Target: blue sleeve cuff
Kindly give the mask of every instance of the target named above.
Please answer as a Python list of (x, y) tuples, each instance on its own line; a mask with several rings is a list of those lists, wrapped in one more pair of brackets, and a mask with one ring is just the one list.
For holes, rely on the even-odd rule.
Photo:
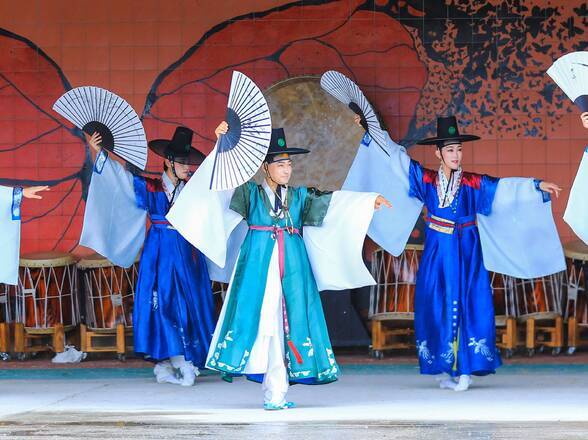
[(366, 131), (361, 141), (361, 145), (368, 147), (372, 139), (369, 133)]
[(105, 164), (108, 158), (108, 154), (106, 150), (102, 149), (98, 155), (97, 155), (94, 166), (94, 172), (98, 174), (101, 174), (103, 170)]
[(541, 193), (543, 202), (545, 203), (551, 201), (551, 197), (549, 193), (542, 190), (541, 191), (540, 185), (542, 181), (543, 180), (535, 179), (534, 180), (534, 185), (537, 191), (538, 191)]
[(23, 187), (15, 187), (13, 190), (13, 197), (11, 213), (12, 211), (12, 220), (21, 220), (21, 206), (23, 195)]

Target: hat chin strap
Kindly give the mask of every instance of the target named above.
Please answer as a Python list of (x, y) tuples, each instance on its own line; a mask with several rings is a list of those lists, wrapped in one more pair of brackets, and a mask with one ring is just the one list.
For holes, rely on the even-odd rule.
[[(266, 176), (270, 181), (276, 184), (276, 188), (280, 186), (280, 185), (285, 187), (287, 192), (288, 185), (282, 185), (277, 182), (273, 179), (269, 170), (269, 164), (266, 162), (264, 162), (263, 165)], [(276, 191), (272, 189), (272, 191), (276, 197), (280, 200), (284, 209), (287, 209), (287, 207), (284, 200), (278, 195)]]
[(184, 180), (179, 178), (177, 175), (175, 167), (175, 161), (172, 155), (167, 159), (170, 161), (171, 165), (171, 170), (176, 182), (174, 185), (174, 189), (172, 193), (170, 203), (173, 204), (178, 189), (181, 183), (181, 182), (185, 182)]

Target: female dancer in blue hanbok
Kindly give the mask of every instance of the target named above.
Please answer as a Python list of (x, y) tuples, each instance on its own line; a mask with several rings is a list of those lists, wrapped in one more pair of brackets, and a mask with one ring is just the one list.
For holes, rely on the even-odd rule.
[(440, 382), (440, 387), (463, 391), (469, 388), (472, 375), (486, 375), (494, 372), (501, 362), (495, 343), (495, 326), (492, 293), (488, 270), (525, 278), (547, 275), (565, 269), (563, 254), (549, 205), (549, 194), (558, 195), (561, 189), (556, 184), (529, 179), (503, 179), (462, 171), (462, 142), (480, 139), (472, 135), (460, 135), (455, 117), (438, 118), (437, 137), (421, 140), (419, 144), (436, 145), (435, 153), (440, 162), (439, 170), (429, 170), (409, 158), (404, 149), (389, 139), (385, 150), (375, 147), (367, 132), (344, 187), (348, 189), (381, 191), (398, 208), (393, 216), (376, 214), (369, 235), (387, 250), (396, 255), (402, 252), (409, 234), (424, 204), (426, 208), (426, 237), (416, 282), (415, 305), (415, 335), (421, 374), (436, 375), (445, 373), (449, 376)]
[[(159, 180), (132, 174), (108, 156), (106, 151), (100, 148), (101, 136), (96, 133), (87, 141), (97, 153), (84, 221), (81, 244), (91, 248), (120, 266), (127, 267), (132, 264), (142, 246), (133, 317), (135, 352), (157, 363), (154, 369), (158, 382), (180, 383), (185, 386), (193, 385), (198, 371), (204, 364), (214, 329), (213, 305), (210, 279), (203, 255), (182, 237), (164, 218), (184, 187), (191, 165), (199, 165), (205, 156), (191, 146), (192, 130), (178, 126), (172, 140), (157, 140), (149, 142), (150, 149), (164, 158), (164, 172)], [(152, 225), (145, 240), (145, 224), (147, 214)]]
[(49, 190), (49, 186), (37, 186), (24, 188), (20, 187), (10, 187), (0, 186), (0, 283), (15, 285), (18, 283), (18, 274), (20, 247), (21, 205), (23, 198), (36, 199), (43, 199), (36, 193)]

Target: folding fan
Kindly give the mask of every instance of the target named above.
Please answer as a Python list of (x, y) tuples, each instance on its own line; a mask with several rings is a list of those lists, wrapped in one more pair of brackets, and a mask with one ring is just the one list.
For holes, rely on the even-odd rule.
[(580, 108), (582, 112), (588, 112), (588, 51), (580, 51), (567, 54), (557, 59), (546, 72), (571, 100)]
[(146, 166), (148, 153), (146, 137), (142, 123), (135, 111), (124, 99), (109, 91), (101, 88), (90, 86), (85, 86), (72, 89), (60, 97), (53, 106), (54, 110), (89, 135), (98, 132), (102, 138), (101, 146), (114, 153), (126, 161), (144, 170)]
[(367, 99), (359, 87), (351, 80), (344, 75), (336, 71), (327, 71), (321, 77), (320, 83), (322, 88), (338, 100), (346, 105), (355, 113), (361, 117), (361, 124), (371, 137), (380, 147), (388, 155), (386, 148), (386, 138), (385, 133), (381, 128), (377, 115)]
[(227, 110), (225, 119), (228, 125), (228, 132), (220, 137), (217, 143), (211, 180), (210, 189), (219, 190), (225, 190), (234, 188), (246, 182), (254, 176), (262, 164), (268, 150), (271, 136), (271, 117), (268, 105), (261, 91), (254, 82), (245, 75), (234, 70), (232, 78)]

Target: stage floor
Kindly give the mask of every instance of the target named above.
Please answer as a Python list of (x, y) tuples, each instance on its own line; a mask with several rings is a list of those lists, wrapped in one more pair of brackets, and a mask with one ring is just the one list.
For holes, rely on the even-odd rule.
[(291, 439), (321, 438), (460, 439), (505, 439), (525, 437), (535, 439), (588, 439), (588, 364), (559, 363), (555, 364), (506, 365), (497, 375), (476, 379), (470, 391), (463, 393), (438, 389), (434, 378), (418, 375), (415, 365), (389, 364), (345, 364), (340, 382), (324, 386), (293, 386), (288, 397), (298, 404), (299, 408), (274, 413), (261, 410), (261, 386), (242, 379), (236, 379), (233, 384), (224, 383), (217, 374), (204, 374), (192, 388), (155, 383), (148, 368), (5, 369), (0, 371), (0, 437), (23, 438), (81, 438), (90, 439), (125, 438), (255, 438), (284, 435)]

